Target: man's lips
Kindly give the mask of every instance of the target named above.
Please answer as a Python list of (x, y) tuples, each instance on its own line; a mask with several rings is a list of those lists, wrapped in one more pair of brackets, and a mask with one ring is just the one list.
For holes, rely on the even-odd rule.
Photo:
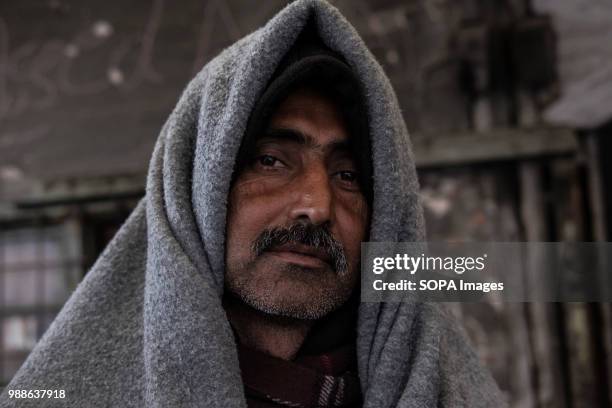
[(331, 263), (331, 260), (328, 254), (324, 250), (310, 246), (294, 243), (288, 243), (269, 250), (268, 252), (272, 255), (276, 256), (288, 262), (312, 268), (330, 267)]

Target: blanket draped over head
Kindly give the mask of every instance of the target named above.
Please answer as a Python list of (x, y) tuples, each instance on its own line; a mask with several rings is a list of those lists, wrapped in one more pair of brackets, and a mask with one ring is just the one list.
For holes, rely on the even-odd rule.
[[(299, 0), (287, 6), (263, 27), (232, 45), (207, 64), (186, 88), (178, 104), (163, 127), (151, 159), (145, 196), (86, 276), (0, 398), (0, 406), (143, 407), (246, 407), (234, 336), (221, 302), (224, 285), (224, 259), (227, 198), (235, 159), (249, 116), (275, 69), (308, 21), (312, 21), (325, 45), (342, 55), (361, 81), (370, 127), (374, 186), (370, 241), (423, 241), (424, 226), (410, 141), (395, 95), (385, 74), (354, 29), (335, 8), (321, 0)], [(365, 407), (498, 407), (504, 405), (491, 376), (483, 369), (455, 323), (436, 304), (407, 302), (399, 303), (364, 303), (359, 306), (357, 347), (358, 369)], [(6, 390), (65, 390), (65, 399), (10, 399)]]

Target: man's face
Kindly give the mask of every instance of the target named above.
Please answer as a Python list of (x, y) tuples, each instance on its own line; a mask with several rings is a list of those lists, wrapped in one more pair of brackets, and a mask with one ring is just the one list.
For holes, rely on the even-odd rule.
[(256, 147), (238, 174), (230, 192), (227, 225), (226, 270), (225, 279), (226, 289), (252, 307), (265, 313), (303, 319), (317, 319), (336, 309), (348, 299), (359, 278), (360, 242), (365, 239), (369, 221), (368, 207), (357, 180), (356, 168), (347, 145), (350, 141), (344, 121), (334, 103), (317, 94), (304, 90), (297, 90), (281, 103), (271, 118), (267, 130), (258, 136)]

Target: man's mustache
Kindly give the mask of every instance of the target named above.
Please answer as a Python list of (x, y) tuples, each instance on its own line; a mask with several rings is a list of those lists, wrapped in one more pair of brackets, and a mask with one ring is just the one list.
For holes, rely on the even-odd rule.
[(283, 227), (277, 227), (264, 230), (254, 241), (252, 245), (252, 250), (257, 257), (269, 250), (274, 249), (288, 243), (297, 243), (315, 248), (324, 251), (331, 261), (331, 266), (336, 273), (341, 274), (347, 272), (347, 261), (343, 245), (333, 237), (327, 226), (323, 225), (315, 225), (311, 223), (297, 223), (287, 228)]

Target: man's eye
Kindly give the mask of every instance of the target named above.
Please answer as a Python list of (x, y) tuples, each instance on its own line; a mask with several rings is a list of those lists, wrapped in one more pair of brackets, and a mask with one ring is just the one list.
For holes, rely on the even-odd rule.
[(348, 184), (357, 184), (357, 173), (354, 171), (341, 171), (337, 173), (337, 174), (341, 181)]
[(343, 181), (356, 181), (356, 174), (355, 172), (347, 171), (341, 171), (339, 175)]
[(256, 162), (260, 165), (266, 167), (277, 167), (281, 165), (282, 163), (280, 160), (273, 156), (269, 155), (262, 155), (258, 157), (257, 156)]

